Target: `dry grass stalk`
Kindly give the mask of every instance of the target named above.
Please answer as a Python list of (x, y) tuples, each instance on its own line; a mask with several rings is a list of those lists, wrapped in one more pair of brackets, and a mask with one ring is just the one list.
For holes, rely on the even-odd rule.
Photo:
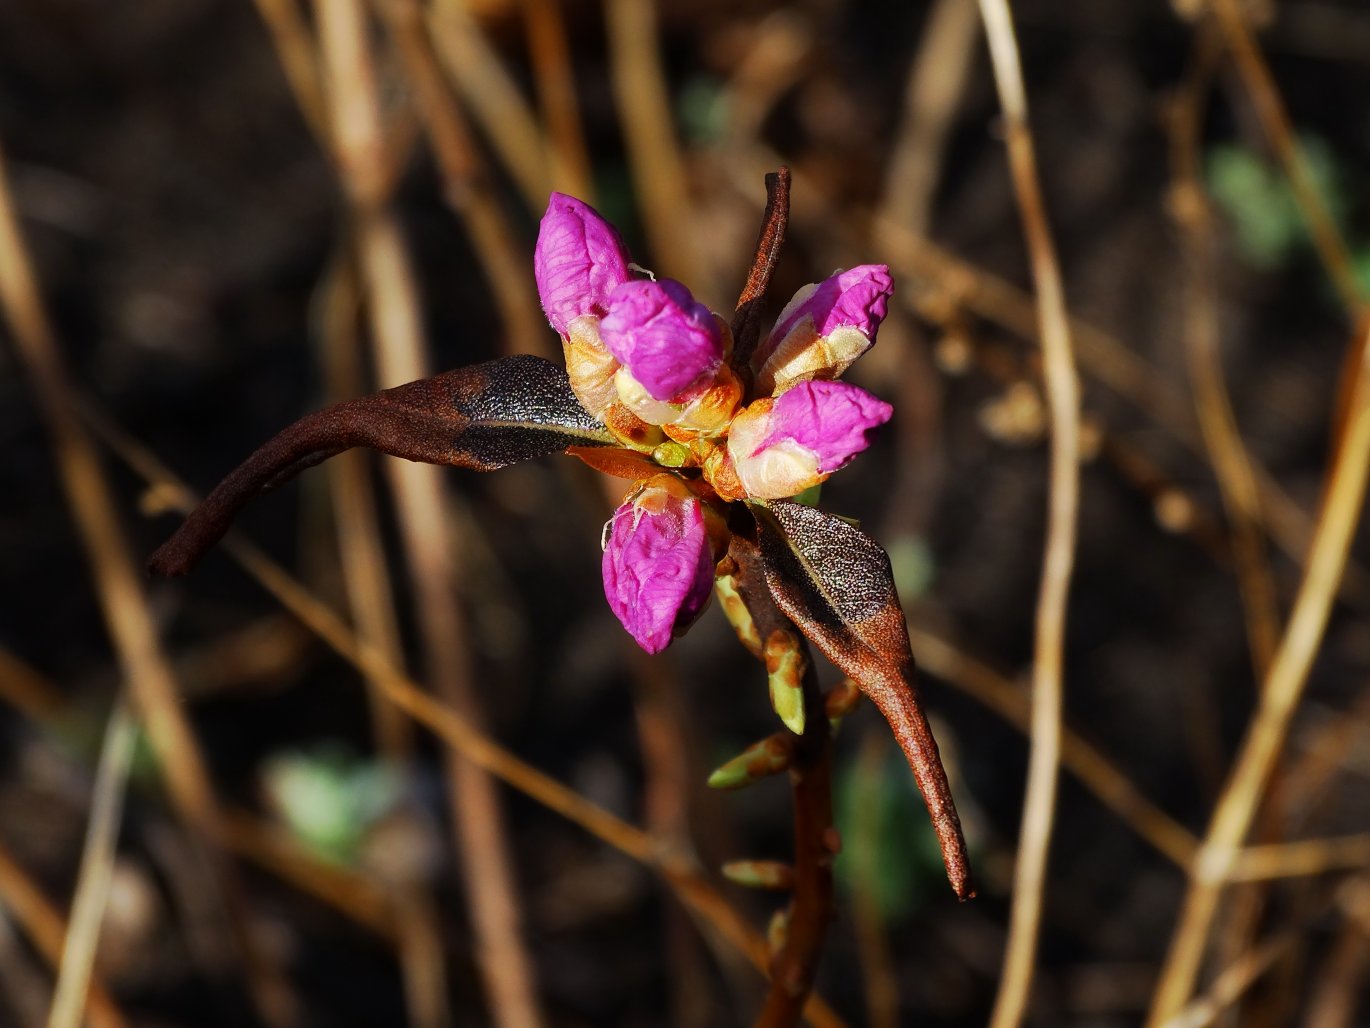
[(1174, 182), (1171, 198), (1172, 213), (1181, 229), (1186, 268), (1185, 349), (1199, 427), (1219, 486), (1232, 534), (1232, 549), (1242, 602), (1245, 610), (1253, 665), (1258, 679), (1266, 674), (1278, 643), (1280, 619), (1274, 580), (1266, 554), (1263, 513), (1251, 458), (1240, 435), (1223, 371), (1216, 278), (1213, 219), (1202, 181), (1199, 155), (1202, 109), (1217, 57), (1216, 40), (1202, 31), (1196, 44), (1195, 66), (1170, 112), (1171, 153)]
[(86, 1006), (103, 919), (113, 875), (117, 840), (122, 819), (123, 803), (137, 735), (137, 726), (124, 693), (119, 693), (109, 716), (97, 769), (81, 862), (47, 1028), (80, 1028)]
[[(64, 940), (68, 933), (67, 926), (59, 912), (3, 845), (0, 843), (0, 903), (4, 906), (6, 915), (18, 924), (50, 967), (60, 969), (63, 954)], [(129, 1024), (98, 977), (92, 976), (88, 983), (84, 1014), (92, 1028), (128, 1028)]]
[[(425, 377), (429, 372), (417, 290), (397, 222), (385, 208), (386, 165), (378, 95), (360, 0), (329, 0), (316, 5), (339, 164), (349, 194), (379, 383), (383, 388)], [(534, 1026), (542, 1023), (530, 958), (523, 947), (513, 859), (494, 783), (486, 773), (449, 750), (448, 764), (449, 796), (485, 986), (494, 1020), (503, 1026)], [(463, 618), (455, 598), (456, 566), (448, 541), (441, 468), (394, 460), (384, 463), (393, 485), (401, 534), (418, 599), (416, 604), (429, 674), (438, 693), (476, 724), (481, 717), (464, 636)]]
[(1062, 675), (1066, 606), (1074, 555), (1079, 496), (1079, 389), (1061, 278), (1038, 179), (1016, 41), (1007, 0), (979, 0), (1006, 128), (1008, 156), (1036, 288), (1046, 396), (1051, 422), (1048, 529), (1036, 619), (1032, 690), (1031, 750), (1004, 970), (991, 1022), (997, 1028), (1020, 1024), (1026, 1007), (1035, 957), (1057, 785), (1063, 700)]
[(3, 157), (0, 153), (0, 304), (10, 325), (22, 366), (27, 373), (52, 440), (56, 465), (87, 557), (124, 680), (129, 683), (138, 713), (163, 770), (164, 781), (180, 815), (191, 828), (195, 844), (206, 848), (206, 863), (213, 871), (232, 930), (245, 962), (250, 989), (262, 1015), (272, 1024), (287, 1024), (294, 1018), (294, 998), (276, 969), (262, 955), (248, 923), (236, 875), (223, 856), (213, 850), (219, 815), (218, 804), (205, 763), (178, 699), (178, 690), (156, 632), (143, 583), (127, 540), (114, 514), (118, 507), (75, 408), (72, 389), (44, 309), (11, 196)]
[(672, 108), (660, 56), (656, 13), (651, 0), (607, 0), (605, 13), (615, 94), (634, 185), (657, 272), (686, 282), (704, 302), (717, 306), (721, 293), (717, 277), (702, 261), (691, 212), (692, 205), (680, 149), (674, 134)]
[(1370, 325), (1360, 329), (1353, 345), (1346, 417), (1326, 481), (1323, 503), (1309, 557), (1279, 649), (1262, 686), (1258, 705), (1237, 758), (1211, 818), (1157, 988), (1148, 1024), (1158, 1027), (1181, 1008), (1192, 991), (1223, 887), (1240, 856), (1240, 846), (1248, 831), (1284, 743), (1313, 660), (1319, 648), (1362, 508), (1370, 465)]

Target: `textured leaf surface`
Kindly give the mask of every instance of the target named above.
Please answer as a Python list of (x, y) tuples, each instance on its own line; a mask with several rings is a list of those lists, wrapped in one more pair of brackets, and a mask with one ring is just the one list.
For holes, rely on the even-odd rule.
[(903, 614), (895, 588), (889, 558), (879, 544), (855, 526), (811, 507), (787, 501), (752, 504), (767, 581), (778, 606), (841, 671), (850, 676), (881, 710), (898, 740), (922, 793), (939, 840), (951, 885), (962, 899), (973, 895), (968, 858), (958, 817), (933, 734), (919, 703), (914, 678), (914, 663)]
[(149, 571), (164, 575), (184, 574), (226, 532), (238, 510), (253, 497), (272, 488), (303, 470), (349, 448), (364, 447), (413, 461), (487, 470), (566, 450), (569, 446), (610, 446), (616, 441), (576, 400), (562, 368), (535, 356), (514, 356), (459, 369), (329, 407), (301, 419), (274, 437), (229, 474), (189, 516), (182, 526), (149, 560)]

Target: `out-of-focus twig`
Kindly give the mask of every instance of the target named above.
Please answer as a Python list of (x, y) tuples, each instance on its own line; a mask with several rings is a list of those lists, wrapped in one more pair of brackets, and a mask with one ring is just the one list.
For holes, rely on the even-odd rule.
[(1246, 847), (1239, 852), (1228, 876), (1228, 881), (1251, 881), (1275, 878), (1317, 875), (1332, 871), (1358, 868), (1370, 866), (1370, 832), (1337, 838), (1308, 840)]
[[(987, 320), (1028, 341), (1040, 341), (1032, 297), (1016, 285), (968, 261), (899, 224), (877, 217), (870, 226), (874, 243), (897, 277), (919, 284), (919, 289), (901, 291), (897, 296), (921, 317), (925, 305), (935, 305), (941, 313), (949, 302)], [(1206, 454), (1190, 401), (1112, 333), (1082, 318), (1070, 317), (1069, 326), (1081, 368), (1201, 457)], [(1306, 557), (1312, 533), (1312, 519), (1261, 464), (1251, 464), (1267, 529), (1282, 552), (1298, 562)], [(843, 244), (845, 251), (856, 253), (868, 249), (825, 200), (822, 189), (795, 170), (795, 187), (806, 199), (794, 212), (795, 223), (812, 233)], [(783, 161), (765, 146), (751, 145), (732, 156), (733, 181), (739, 191), (749, 193), (756, 177)], [(1342, 585), (1345, 595), (1363, 607), (1370, 602), (1370, 572), (1353, 560), (1348, 566)]]
[(1008, 156), (1037, 295), (1044, 379), (1051, 426), (1047, 539), (1036, 617), (1032, 689), (1032, 728), (1026, 791), (1003, 976), (990, 1023), (997, 1028), (1011, 1028), (1021, 1022), (1026, 1006), (1036, 951), (1058, 777), (1063, 698), (1062, 675), (1067, 600), (1073, 563), (1079, 500), (1079, 388), (1062, 283), (1038, 177), (1017, 45), (1007, 0), (979, 0), (1005, 124)]
[(1217, 58), (1217, 39), (1201, 28), (1196, 44), (1194, 67), (1172, 105), (1170, 124), (1173, 184), (1171, 210), (1181, 230), (1186, 268), (1186, 354), (1198, 421), (1231, 526), (1233, 556), (1246, 617), (1253, 667), (1258, 679), (1264, 678), (1278, 642), (1280, 619), (1274, 582), (1266, 553), (1260, 499), (1250, 459), (1236, 423), (1222, 365), (1214, 267), (1214, 241), (1212, 215), (1202, 182), (1199, 152), (1202, 108)]
[(258, 11), (270, 34), (280, 63), (297, 104), (312, 133), (321, 141), (326, 141), (330, 130), (312, 35), (303, 17), (297, 0), (255, 0)]
[(34, 720), (46, 720), (63, 706), (63, 697), (59, 688), (8, 650), (0, 646), (0, 698)]
[(116, 513), (118, 506), (74, 406), (74, 394), (41, 298), (10, 192), (3, 156), (0, 152), (0, 306), (10, 326), (22, 367), (27, 373), (51, 438), (57, 469), (93, 574), (97, 593), (122, 673), (161, 766), (170, 797), (202, 848), (218, 885), (230, 924), (243, 957), (252, 994), (263, 1016), (273, 1024), (287, 1024), (294, 1020), (294, 998), (277, 971), (264, 957), (248, 922), (237, 877), (228, 862), (214, 848), (219, 810), (209, 773), (181, 705), (171, 669), (159, 641), (144, 586)]
[(1294, 946), (1298, 938), (1294, 932), (1287, 932), (1246, 952), (1219, 973), (1205, 994), (1197, 998), (1163, 1024), (1163, 1028), (1203, 1028), (1211, 1024), (1238, 1000), (1277, 960)]
[(1315, 181), (1309, 164), (1296, 139), (1294, 130), (1270, 70), (1247, 25), (1238, 0), (1213, 0), (1212, 9), (1253, 104), (1256, 114), (1290, 181), (1296, 202), (1307, 224), (1315, 247), (1345, 308), (1355, 323), (1364, 308), (1348, 248)]
[[(851, 836), (843, 840), (845, 851), (857, 862), (849, 879), (853, 902), (852, 912), (861, 968), (868, 1024), (873, 1028), (896, 1028), (899, 1022), (899, 981), (889, 944), (887, 928), (880, 903), (880, 869), (877, 854), (881, 843), (880, 803), (872, 801), (855, 804)], [(863, 734), (854, 770), (861, 796), (874, 798), (882, 788), (889, 742), (883, 730)]]
[(692, 205), (680, 149), (675, 136), (672, 107), (659, 52), (660, 43), (655, 5), (651, 0), (605, 0), (605, 14), (615, 95), (625, 139), (635, 190), (657, 271), (685, 282), (710, 304), (721, 302), (716, 274), (703, 264), (691, 212)]
[(481, 264), (487, 286), (497, 308), (504, 331), (501, 351), (508, 353), (534, 353), (555, 358), (555, 337), (548, 329), (532, 286), (531, 259), (504, 211), (502, 200), (492, 187), (490, 173), (442, 73), (420, 5), (413, 0), (374, 0), (390, 29), (442, 177), (444, 199), (462, 221)]
[[(1146, 798), (1128, 778), (1097, 749), (1068, 728), (1063, 728), (1061, 764), (1128, 826), (1181, 869), (1187, 869), (1197, 849), (1197, 840), (1189, 831)], [(1026, 733), (1031, 729), (1031, 706), (1029, 693), (991, 668), (964, 653), (943, 636), (921, 625), (909, 624), (910, 637), (921, 666), (930, 673), (960, 689)]]
[(530, 210), (542, 210), (554, 182), (561, 177), (550, 165), (554, 156), (531, 107), (467, 9), (467, 0), (438, 0), (429, 8), (428, 23), (435, 50), (447, 74), (460, 93), (486, 137), (517, 184)]
[[(316, 6), (339, 165), (348, 191), (378, 376), (383, 389), (429, 375), (418, 296), (399, 227), (377, 185), (384, 181), (383, 135), (375, 75), (361, 0), (319, 0)], [(449, 798), (486, 992), (496, 1024), (533, 1027), (542, 1023), (531, 962), (522, 941), (512, 853), (494, 783), (485, 772), (452, 751), (447, 752)], [(428, 671), (437, 692), (476, 724), (481, 717), (464, 636), (464, 618), (455, 598), (456, 568), (447, 535), (440, 467), (388, 459), (402, 539), (418, 598), (416, 605)]]
[[(686, 905), (765, 975), (768, 967), (768, 951), (763, 937), (750, 928), (690, 861), (664, 848), (654, 837), (624, 822), (493, 742), (450, 708), (430, 696), (387, 661), (376, 649), (357, 637), (340, 617), (258, 549), (229, 533), (222, 544), (230, 556), (277, 601), (359, 672), (374, 679), (396, 706), (479, 766), (630, 858), (658, 872)], [(155, 455), (109, 422), (98, 421), (98, 431), (105, 444), (152, 488), (148, 504), (187, 513), (196, 505), (194, 495)], [(815, 1026), (834, 1028), (844, 1023), (821, 998), (811, 993), (804, 1015)]]
[(84, 847), (47, 1028), (79, 1028), (88, 996), (98, 941), (113, 874), (115, 852), (127, 782), (137, 736), (137, 724), (121, 690), (109, 717), (96, 773)]
[[(52, 968), (58, 969), (61, 964), (67, 928), (61, 915), (37, 885), (14, 859), (4, 845), (0, 842), (0, 903), (6, 914), (19, 924), (35, 948)], [(93, 1028), (128, 1028), (129, 1024), (98, 977), (93, 975), (89, 980), (84, 1013)]]
[(1340, 930), (1318, 972), (1301, 1023), (1302, 1028), (1352, 1028), (1363, 990), (1366, 965), (1370, 960), (1370, 875), (1363, 873), (1346, 882), (1338, 891), (1337, 904), (1344, 916)]
[(1277, 654), (1266, 677), (1245, 740), (1211, 818), (1155, 994), (1148, 1024), (1158, 1027), (1182, 1007), (1192, 991), (1222, 888), (1239, 857), (1240, 849), (1284, 743), (1294, 713), (1325, 630), (1364, 501), (1367, 477), (1370, 473), (1370, 323), (1359, 327), (1347, 368), (1350, 379), (1344, 394), (1350, 399), (1326, 482), (1322, 508), (1303, 577)]
[(906, 227), (918, 235), (925, 235), (946, 144), (955, 114), (974, 65), (975, 45), (981, 23), (973, 0), (938, 0), (928, 15), (906, 85), (901, 122), (887, 171), (880, 209), (880, 218)]
[(562, 0), (520, 0), (520, 8), (528, 41), (540, 106), (548, 132), (548, 139), (557, 157), (555, 187), (590, 203), (594, 202), (591, 162), (582, 125)]

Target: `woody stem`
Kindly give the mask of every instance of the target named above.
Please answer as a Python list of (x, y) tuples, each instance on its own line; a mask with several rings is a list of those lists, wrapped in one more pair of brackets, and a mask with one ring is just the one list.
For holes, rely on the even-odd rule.
[(833, 861), (838, 848), (838, 837), (832, 823), (831, 737), (823, 700), (806, 642), (790, 620), (775, 607), (754, 547), (736, 538), (731, 552), (738, 565), (737, 590), (750, 613), (760, 638), (767, 641), (780, 632), (792, 637), (802, 656), (802, 692), (805, 711), (804, 732), (795, 739), (789, 772), (792, 790), (795, 840), (794, 887), (786, 931), (770, 962), (770, 985), (766, 1002), (755, 1023), (758, 1028), (780, 1028), (797, 1024), (812, 986), (833, 910)]

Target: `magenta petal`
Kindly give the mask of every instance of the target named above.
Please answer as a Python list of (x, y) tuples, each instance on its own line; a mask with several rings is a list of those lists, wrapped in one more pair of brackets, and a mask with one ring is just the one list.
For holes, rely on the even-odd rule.
[(807, 298), (783, 311), (766, 346), (772, 349), (806, 316), (812, 316), (816, 336), (823, 337), (840, 327), (851, 326), (872, 340), (885, 316), (893, 287), (888, 267), (884, 265), (861, 265), (835, 274), (818, 284)]
[(686, 286), (672, 280), (628, 282), (618, 287), (609, 298), (608, 311), (600, 325), (601, 338), (611, 353), (657, 401), (670, 401), (715, 371), (722, 361), (723, 347), (720, 331), (707, 307), (695, 301)]
[(793, 441), (816, 455), (820, 473), (827, 474), (839, 468), (867, 447), (873, 430), (891, 419), (894, 408), (866, 391), (847, 383), (831, 381), (805, 381), (794, 386), (777, 398), (770, 413), (770, 427), (755, 453), (785, 441)]
[(649, 653), (658, 653), (670, 643), (677, 628), (687, 626), (703, 609), (709, 598), (714, 576), (714, 562), (700, 500), (670, 495), (666, 490), (649, 487), (616, 510), (604, 552), (602, 568), (606, 596), (611, 609), (639, 645)]
[(534, 255), (534, 273), (543, 308), (551, 324), (564, 338), (568, 333), (567, 325), (576, 318), (586, 314), (603, 315), (610, 292), (628, 279), (628, 254), (616, 230), (592, 208), (571, 196), (553, 192), (541, 223)]

